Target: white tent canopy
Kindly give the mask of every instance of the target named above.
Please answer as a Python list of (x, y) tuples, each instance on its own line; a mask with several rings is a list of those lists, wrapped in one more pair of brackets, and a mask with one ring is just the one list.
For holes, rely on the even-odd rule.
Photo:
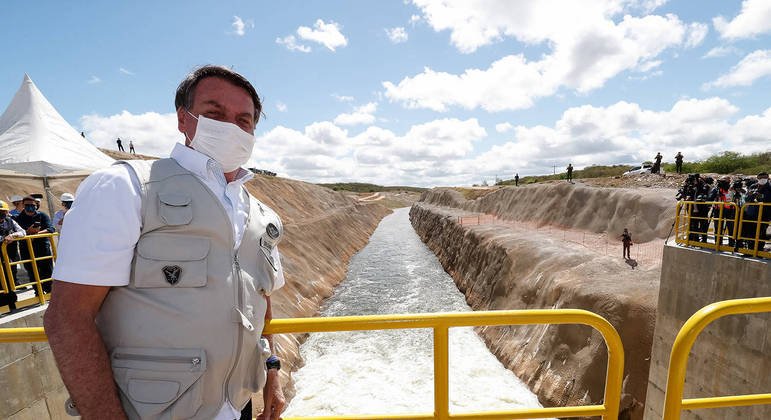
[(90, 171), (110, 165), (114, 160), (99, 150), (84, 138), (71, 126), (62, 117), (34, 84), (26, 73), (22, 84), (7, 108), (0, 118), (0, 168), (42, 176), (46, 176), (78, 170), (86, 170)]

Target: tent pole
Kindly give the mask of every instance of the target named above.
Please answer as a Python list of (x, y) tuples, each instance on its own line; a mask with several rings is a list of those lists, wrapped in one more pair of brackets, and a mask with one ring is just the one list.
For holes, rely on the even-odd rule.
[(47, 203), (49, 212), (49, 216), (53, 221), (54, 213), (54, 208), (53, 204), (52, 195), (48, 181), (48, 177), (47, 176), (43, 176), (43, 182), (44, 190), (46, 194)]

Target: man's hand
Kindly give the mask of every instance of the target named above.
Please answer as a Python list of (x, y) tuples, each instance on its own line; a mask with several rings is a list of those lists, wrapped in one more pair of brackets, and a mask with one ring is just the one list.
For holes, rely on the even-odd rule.
[(37, 234), (40, 230), (40, 228), (37, 228), (33, 225), (34, 226), (30, 226), (26, 231), (27, 234), (32, 235)]
[(281, 419), (280, 415), (283, 411), (286, 404), (286, 400), (284, 396), (283, 391), (280, 385), (278, 370), (274, 369), (267, 370), (267, 378), (265, 386), (263, 390), (263, 397), (264, 407), (262, 412), (257, 417), (258, 420), (277, 420)]
[(9, 243), (13, 242), (13, 238), (12, 235), (9, 235), (5, 237), (4, 236), (3, 241), (7, 244), (11, 244)]

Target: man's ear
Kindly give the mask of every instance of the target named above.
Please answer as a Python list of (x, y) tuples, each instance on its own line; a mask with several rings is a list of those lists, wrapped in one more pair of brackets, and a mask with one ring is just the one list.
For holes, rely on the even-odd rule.
[(177, 109), (178, 129), (183, 135), (186, 131), (185, 121), (186, 121), (185, 115), (186, 113), (184, 107), (180, 107)]

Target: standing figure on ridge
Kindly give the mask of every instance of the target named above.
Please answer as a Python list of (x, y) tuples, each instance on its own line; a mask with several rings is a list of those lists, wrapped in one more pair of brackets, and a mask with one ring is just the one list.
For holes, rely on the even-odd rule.
[(77, 198), (65, 219), (68, 227), (60, 238), (55, 273), (55, 295), (43, 319), (52, 352), (74, 407), (86, 419), (252, 419), (251, 396), (263, 389), (263, 419), (278, 419), (286, 402), (279, 381), (280, 360), (275, 356), (272, 336), (263, 334), (264, 324), (272, 318), (270, 295), (285, 284), (278, 246), (284, 228), (276, 212), (250, 195), (244, 184), (254, 175), (243, 167), (251, 156), (255, 143), (254, 130), (262, 111), (262, 103), (250, 81), (227, 67), (207, 65), (194, 70), (178, 86), (174, 102), (179, 130), (185, 142), (174, 145), (170, 157), (152, 161), (121, 161), (95, 172), (79, 185)]
[(676, 173), (680, 174), (682, 173), (683, 155), (679, 151), (675, 157), (676, 169)]
[(514, 178), (515, 182), (515, 186), (518, 186), (519, 178), (519, 177), (518, 173), (516, 173)]
[(567, 172), (567, 180), (568, 182), (572, 182), (573, 176), (573, 170), (572, 163), (569, 163), (568, 167), (566, 168)]
[(622, 238), (623, 251), (622, 249), (623, 258), (627, 259), (631, 259), (630, 252), (632, 244), (632, 236), (628, 229), (624, 228), (623, 234), (619, 236)]
[(661, 167), (662, 156), (659, 151), (655, 157), (655, 159), (654, 164), (651, 170), (651, 173), (658, 174), (660, 173)]
[(134, 147), (133, 142), (131, 139), (129, 142), (130, 149), (129, 153), (134, 154), (136, 154), (135, 151)]
[(125, 150), (122, 144), (122, 142), (120, 138), (118, 137), (116, 141), (118, 147), (118, 151), (123, 152), (125, 152)]

